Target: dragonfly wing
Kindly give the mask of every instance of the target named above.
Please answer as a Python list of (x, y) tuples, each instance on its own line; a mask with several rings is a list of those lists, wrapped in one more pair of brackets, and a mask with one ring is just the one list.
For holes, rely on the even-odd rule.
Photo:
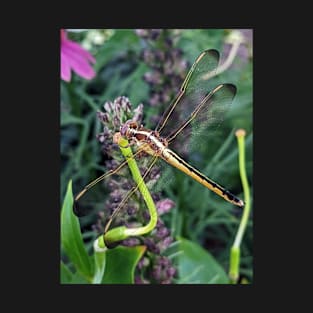
[(209, 92), (211, 84), (209, 78), (213, 76), (218, 66), (219, 60), (219, 53), (215, 50), (206, 50), (199, 55), (187, 75), (176, 98), (164, 113), (156, 129), (163, 137), (167, 137), (171, 133), (177, 128), (177, 123), (185, 121), (190, 115)]
[(231, 104), (236, 93), (236, 87), (231, 84), (221, 84), (215, 88), (205, 96), (204, 96), (196, 107), (191, 113), (184, 123), (183, 123), (170, 134), (167, 137), (169, 143), (174, 140), (177, 136), (186, 137), (192, 135), (194, 140), (197, 134), (207, 133), (217, 128), (222, 122), (226, 112), (229, 108)]

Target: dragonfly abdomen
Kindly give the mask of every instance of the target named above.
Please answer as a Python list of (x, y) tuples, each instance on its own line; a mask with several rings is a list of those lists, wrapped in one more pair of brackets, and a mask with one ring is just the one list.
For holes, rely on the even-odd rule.
[(229, 202), (238, 206), (243, 207), (245, 203), (230, 192), (213, 181), (204, 175), (181, 158), (175, 153), (171, 149), (165, 148), (162, 152), (161, 157), (167, 162), (185, 173), (190, 176), (197, 181)]

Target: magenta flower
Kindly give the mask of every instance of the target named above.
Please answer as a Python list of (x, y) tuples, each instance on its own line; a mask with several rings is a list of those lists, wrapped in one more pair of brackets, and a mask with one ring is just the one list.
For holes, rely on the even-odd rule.
[(78, 75), (88, 80), (93, 78), (95, 75), (95, 71), (89, 63), (95, 63), (96, 61), (94, 57), (90, 53), (84, 49), (78, 44), (73, 41), (69, 40), (67, 37), (66, 31), (63, 29), (61, 29), (61, 78), (65, 81), (69, 82), (71, 79), (71, 69)]

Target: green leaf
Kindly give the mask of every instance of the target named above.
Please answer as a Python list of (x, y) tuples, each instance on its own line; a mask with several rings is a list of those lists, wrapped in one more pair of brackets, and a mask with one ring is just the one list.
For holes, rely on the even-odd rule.
[(178, 256), (178, 266), (179, 278), (178, 283), (183, 284), (228, 284), (229, 280), (227, 275), (223, 268), (217, 263), (213, 256), (197, 244), (193, 242), (183, 238), (178, 238), (179, 242), (178, 248), (181, 252)]
[(62, 247), (64, 251), (71, 261), (76, 268), (79, 273), (84, 276), (87, 280), (91, 280), (93, 273), (93, 264), (84, 246), (82, 237), (78, 218), (73, 214), (73, 208), (72, 182), (69, 181), (67, 190), (62, 209), (61, 214), (61, 241)]
[(134, 275), (135, 267), (145, 251), (146, 247), (145, 246), (127, 247), (120, 246), (113, 249), (107, 250), (106, 261), (106, 267), (102, 282), (102, 283), (107, 284), (134, 284)]
[(66, 284), (71, 282), (73, 275), (72, 273), (65, 264), (61, 261), (60, 264), (60, 276), (61, 284)]

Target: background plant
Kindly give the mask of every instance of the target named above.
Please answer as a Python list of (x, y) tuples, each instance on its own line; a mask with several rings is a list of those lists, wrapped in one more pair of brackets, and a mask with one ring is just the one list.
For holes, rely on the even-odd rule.
[[(68, 37), (77, 42), (90, 51), (96, 60), (94, 67), (97, 75), (90, 82), (73, 74), (70, 83), (61, 82), (61, 131), (60, 135), (61, 155), (61, 204), (63, 200), (68, 182), (72, 178), (74, 193), (80, 191), (87, 183), (108, 169), (104, 166), (109, 157), (102, 153), (97, 137), (103, 131), (102, 124), (95, 113), (100, 110), (105, 102), (112, 101), (120, 96), (127, 96), (134, 107), (144, 103), (143, 122), (148, 127), (153, 127), (157, 118), (177, 91), (189, 67), (202, 50), (213, 48), (219, 50), (222, 56), (222, 63), (226, 60), (231, 47), (228, 40), (232, 30), (218, 30), (195, 29), (193, 30), (88, 30), (80, 32), (69, 32)], [(190, 156), (190, 162), (210, 177), (239, 195), (243, 192), (239, 177), (237, 148), (234, 133), (237, 128), (246, 129), (246, 167), (250, 186), (252, 186), (252, 49), (251, 30), (241, 30), (244, 41), (240, 46), (234, 59), (228, 69), (211, 80), (234, 83), (237, 87), (238, 91), (232, 106), (220, 128), (208, 137), (208, 145), (202, 145), (198, 152)], [(163, 221), (173, 238), (186, 238), (204, 248), (222, 269), (228, 270), (229, 253), (241, 216), (241, 211), (223, 201), (179, 171), (172, 170), (171, 174), (173, 178), (163, 194), (164, 198), (169, 198), (177, 205), (164, 215)], [(101, 184), (93, 190), (92, 199), (95, 213), (80, 219), (84, 243), (91, 254), (93, 241), (98, 234), (95, 228), (99, 215), (110, 196), (108, 188)], [(252, 222), (250, 217), (241, 247), (241, 274), (251, 282), (253, 277)], [(188, 278), (185, 269), (189, 262), (177, 260), (173, 257), (179, 271), (176, 282), (198, 283), (194, 277)], [(189, 243), (182, 240), (180, 245), (173, 247), (173, 255), (184, 249), (196, 254), (200, 258), (206, 259), (207, 255), (200, 257), (203, 253), (190, 248)]]

